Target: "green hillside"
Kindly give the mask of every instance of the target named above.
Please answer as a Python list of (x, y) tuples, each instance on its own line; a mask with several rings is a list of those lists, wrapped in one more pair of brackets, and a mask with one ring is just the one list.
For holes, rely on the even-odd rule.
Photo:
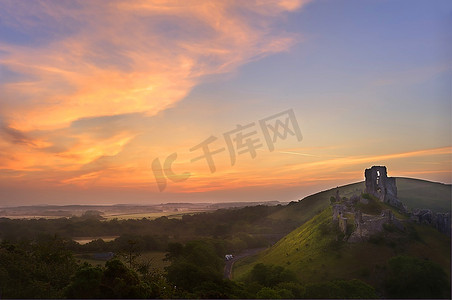
[[(403, 255), (433, 262), (440, 266), (447, 275), (450, 282), (450, 238), (431, 227), (408, 222), (404, 222), (406, 230), (401, 232), (390, 227), (366, 242), (356, 243), (349, 243), (343, 240), (340, 232), (332, 220), (332, 210), (329, 204), (331, 196), (335, 195), (336, 187), (310, 196), (297, 203), (290, 204), (285, 209), (274, 214), (272, 218), (291, 218), (306, 222), (286, 236), (270, 248), (253, 257), (249, 257), (237, 262), (234, 267), (233, 278), (238, 281), (246, 280), (254, 266), (260, 264), (281, 266), (295, 273), (300, 283), (305, 284), (319, 283), (335, 280), (344, 280), (359, 279), (373, 286), (382, 295), (385, 285), (385, 279), (388, 275), (389, 260), (397, 256)], [(404, 178), (397, 178), (397, 184), (400, 198), (411, 208), (417, 207), (421, 208), (426, 207), (438, 210), (445, 210), (450, 209), (450, 186), (426, 181)], [(345, 186), (339, 187), (341, 197), (349, 197), (365, 189), (363, 181)], [(406, 221), (407, 217), (401, 215), (392, 209), (396, 216)], [(380, 202), (381, 207), (386, 209), (391, 207)]]
[(437, 212), (448, 212), (451, 210), (452, 188), (451, 184), (446, 184), (416, 179), (400, 177), (396, 179), (396, 183), (398, 191), (398, 198), (410, 208), (427, 208)]
[[(396, 182), (398, 193), (398, 197), (409, 209), (418, 208), (428, 208), (438, 212), (449, 212), (451, 209), (451, 193), (452, 189), (450, 184), (445, 184), (416, 179), (397, 177)], [(310, 219), (321, 211), (328, 207), (330, 198), (336, 194), (336, 189), (339, 189), (340, 197), (349, 197), (354, 194), (358, 195), (365, 191), (365, 183), (363, 181), (329, 189), (309, 196), (298, 202), (292, 202), (285, 208), (270, 216), (270, 218), (287, 220), (290, 219), (297, 221), (298, 224), (303, 223)]]
[[(283, 209), (270, 216), (270, 218), (277, 219), (290, 219), (295, 220), (299, 223), (303, 223), (307, 221), (329, 206), (330, 201), (330, 197), (336, 194), (336, 188), (332, 188), (306, 197), (298, 202), (292, 202)], [(349, 197), (355, 194), (360, 194), (365, 190), (365, 186), (364, 182), (359, 182), (338, 187), (341, 197)]]
[(392, 257), (399, 255), (407, 255), (429, 260), (434, 262), (441, 266), (450, 278), (450, 238), (430, 227), (412, 224), (408, 228), (406, 233), (397, 233), (385, 232), (371, 241), (353, 244), (341, 240), (336, 241), (337, 231), (332, 230), (332, 208), (328, 208), (292, 232), (277, 243), (257, 256), (245, 259), (236, 263), (233, 275), (236, 280), (244, 280), (255, 265), (261, 263), (268, 265), (278, 265), (295, 272), (301, 283), (315, 283), (341, 279), (359, 279), (373, 286), (378, 290), (382, 288), (385, 271), (388, 267), (388, 260)]

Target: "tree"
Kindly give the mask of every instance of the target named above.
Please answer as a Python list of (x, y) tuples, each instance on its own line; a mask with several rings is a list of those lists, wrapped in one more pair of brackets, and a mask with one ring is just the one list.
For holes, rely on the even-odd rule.
[(172, 282), (178, 288), (192, 293), (197, 289), (205, 294), (206, 290), (206, 286), (220, 285), (222, 284), (223, 260), (216, 252), (215, 243), (211, 241), (191, 241), (181, 248), (180, 245), (174, 244), (170, 247), (173, 250), (169, 253), (173, 263), (167, 268), (167, 275), (168, 281)]
[(249, 280), (258, 282), (260, 285), (268, 287), (273, 287), (283, 282), (296, 282), (296, 277), (294, 273), (290, 271), (285, 269), (284, 267), (271, 265), (267, 265), (260, 263), (256, 265), (252, 269)]
[(180, 243), (169, 243), (167, 249), (167, 254), (165, 255), (165, 259), (170, 261), (175, 259), (181, 256), (183, 253), (184, 246)]
[(430, 261), (408, 256), (397, 256), (389, 260), (389, 270), (386, 281), (386, 289), (389, 297), (398, 298), (450, 298), (450, 284), (447, 275), (440, 266)]
[(267, 287), (263, 287), (256, 295), (256, 298), (259, 299), (281, 299), (280, 294), (279, 296), (278, 292), (271, 288)]
[(96, 298), (102, 298), (100, 287), (103, 274), (103, 270), (99, 267), (94, 267), (86, 263), (81, 266), (74, 276), (70, 284), (66, 289), (65, 294), (67, 298), (79, 298), (83, 299)]
[(151, 296), (151, 288), (146, 282), (142, 281), (134, 271), (128, 268), (120, 261), (116, 259), (107, 262), (104, 268), (94, 267), (86, 263), (80, 267), (72, 279), (70, 285), (66, 288), (65, 293), (66, 297), (71, 298), (147, 298)]
[(147, 298), (151, 294), (151, 290), (150, 286), (140, 280), (137, 274), (132, 270), (126, 267), (120, 260), (115, 259), (107, 262), (103, 274), (100, 287), (103, 298)]
[(51, 237), (45, 236), (34, 242), (24, 242), (21, 244), (12, 244), (2, 243), (0, 246), (0, 288), (2, 292), (2, 297), (9, 298), (61, 298), (63, 294), (63, 290), (70, 282), (72, 275), (76, 272), (77, 265), (73, 256), (66, 248), (65, 241), (55, 236)]
[(339, 280), (327, 282), (310, 284), (306, 285), (304, 293), (301, 298), (308, 298), (319, 299), (317, 298), (329, 299), (334, 298), (338, 299), (345, 298), (376, 298), (376, 296), (374, 288), (367, 284), (357, 279), (347, 281), (343, 280)]

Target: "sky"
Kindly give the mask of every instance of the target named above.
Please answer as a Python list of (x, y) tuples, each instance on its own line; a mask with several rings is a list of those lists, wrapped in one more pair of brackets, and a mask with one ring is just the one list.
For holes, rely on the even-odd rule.
[(182, 0), (128, 1), (73, 0), (29, 1), (0, 0), (0, 206), (51, 204), (149, 204), (178, 202), (293, 201), (322, 190), (364, 180), (364, 170), (374, 165), (386, 165), (390, 176), (410, 177), (451, 184), (452, 179), (451, 77), (452, 73), (452, 2), (447, 0), (314, 0), (186, 1)]

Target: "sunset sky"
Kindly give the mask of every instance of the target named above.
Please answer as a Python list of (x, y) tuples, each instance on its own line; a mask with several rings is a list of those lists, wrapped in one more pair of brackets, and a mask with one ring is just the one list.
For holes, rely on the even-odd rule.
[[(188, 1), (184, 0), (126, 1), (30, 1), (0, 0), (0, 206), (39, 204), (105, 204), (128, 203), (149, 204), (171, 202), (292, 201), (321, 190), (363, 180), (365, 167), (387, 165), (389, 176), (411, 177), (448, 183), (452, 180), (451, 80), (452, 76), (452, 2), (448, 0), (312, 0)], [(207, 162), (200, 144), (208, 140), (215, 171)], [(274, 135), (272, 152), (265, 138), (265, 128)], [(164, 163), (173, 154), (172, 170), (165, 169)], [(151, 168), (161, 165), (160, 174)], [(266, 119), (271, 127), (261, 126)]]

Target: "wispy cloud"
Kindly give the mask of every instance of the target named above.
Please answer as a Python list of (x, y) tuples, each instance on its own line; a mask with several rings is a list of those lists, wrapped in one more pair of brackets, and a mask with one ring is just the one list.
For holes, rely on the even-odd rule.
[(103, 126), (94, 124), (95, 120), (121, 115), (153, 116), (182, 100), (206, 75), (229, 72), (246, 63), (290, 48), (301, 37), (280, 30), (275, 25), (287, 13), (301, 8), (307, 1), (197, 1), (167, 0), (145, 1), (40, 1), (26, 2), (3, 0), (0, 16), (6, 35), (0, 39), (0, 65), (3, 71), (0, 86), (0, 117), (3, 121), (0, 150), (11, 158), (3, 161), (1, 168), (27, 170), (61, 170), (76, 169), (103, 157), (117, 155), (141, 130), (137, 124), (108, 127), (112, 122), (102, 119)]
[(22, 74), (26, 80), (7, 81), (1, 85), (2, 95), (1, 111), (6, 121), (14, 128), (22, 130), (60, 128), (79, 118), (140, 112), (153, 115), (183, 99), (202, 76), (232, 71), (242, 64), (269, 54), (286, 50), (296, 41), (294, 35), (278, 31), (272, 27), (273, 22), (285, 12), (297, 9), (302, 5), (303, 1), (192, 1), (163, 1), (35, 1), (31, 4), (14, 1), (3, 1), (0, 15), (8, 27), (19, 31), (30, 32), (35, 29), (45, 42), (19, 45), (3, 40), (0, 45), (0, 50), (5, 53), (0, 59), (2, 65), (18, 74)]
[(351, 165), (355, 165), (365, 163), (372, 163), (382, 161), (388, 161), (394, 159), (427, 156), (431, 156), (448, 154), (452, 154), (452, 147), (439, 147), (441, 148), (428, 149), (413, 151), (380, 155), (370, 156), (358, 156), (344, 157), (319, 161), (308, 163), (305, 167), (313, 168), (314, 167), (326, 166), (330, 168), (337, 166)]

